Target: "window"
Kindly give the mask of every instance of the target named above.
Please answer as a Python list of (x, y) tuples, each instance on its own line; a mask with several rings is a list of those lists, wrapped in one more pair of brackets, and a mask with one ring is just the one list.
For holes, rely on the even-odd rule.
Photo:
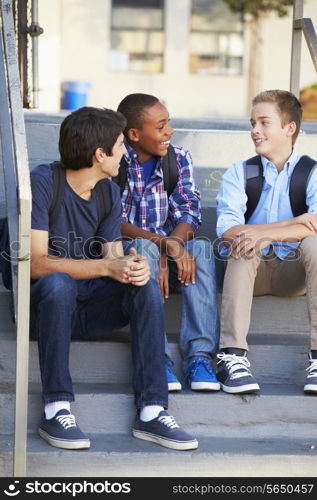
[(225, 3), (220, 0), (192, 0), (191, 24), (190, 39), (190, 73), (203, 74), (232, 74), (234, 75), (242, 73), (243, 52), (243, 25), (238, 15), (231, 12)]
[(164, 0), (112, 0), (111, 52), (110, 57), (110, 68), (115, 71), (163, 72), (163, 67), (164, 38), (163, 21), (163, 16), (164, 12), (163, 5)]

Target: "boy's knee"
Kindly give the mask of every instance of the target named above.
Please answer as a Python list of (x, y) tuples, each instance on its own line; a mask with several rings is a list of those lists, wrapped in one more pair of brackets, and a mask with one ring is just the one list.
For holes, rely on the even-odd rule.
[(41, 289), (42, 295), (48, 297), (53, 298), (58, 301), (69, 301), (69, 299), (73, 298), (77, 292), (77, 288), (75, 280), (68, 274), (63, 272), (58, 272), (49, 274), (41, 278), (39, 284)]
[(307, 237), (303, 239), (300, 245), (300, 252), (303, 252), (305, 258), (316, 259), (317, 261), (317, 235), (313, 235)]
[(196, 239), (196, 238), (187, 242), (186, 241), (185, 247), (192, 256), (196, 259), (200, 257), (206, 260), (212, 260), (214, 259), (213, 248), (209, 240), (205, 239)]
[(156, 244), (149, 240), (141, 238), (137, 238), (132, 243), (130, 248), (135, 248), (138, 254), (145, 256), (149, 259), (151, 259), (158, 260), (160, 253), (159, 255), (159, 250)]

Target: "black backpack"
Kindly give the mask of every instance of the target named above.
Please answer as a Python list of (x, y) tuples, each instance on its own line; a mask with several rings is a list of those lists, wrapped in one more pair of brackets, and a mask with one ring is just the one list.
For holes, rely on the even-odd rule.
[[(59, 213), (66, 183), (66, 170), (62, 168), (60, 162), (54, 162), (50, 164), (53, 175), (53, 194), (49, 212), (49, 221), (50, 227), (55, 222)], [(0, 219), (0, 269), (4, 286), (11, 291), (12, 288), (12, 282), (10, 258), (10, 247), (8, 223), (7, 217)], [(95, 187), (97, 193), (99, 208), (99, 224), (110, 214), (112, 206), (112, 202), (110, 186), (108, 182), (99, 181)]]
[[(167, 155), (163, 157), (162, 166), (163, 177), (164, 185), (164, 189), (167, 193), (169, 197), (175, 188), (178, 181), (179, 174), (174, 147), (171, 144), (168, 149)], [(118, 184), (120, 188), (121, 197), (122, 195), (126, 184), (127, 178), (127, 172), (128, 164), (124, 156), (123, 156), (121, 160), (120, 165), (118, 176), (112, 178), (112, 180)]]
[[(308, 156), (302, 156), (295, 166), (291, 176), (289, 192), (291, 206), (294, 217), (295, 217), (307, 212), (308, 208), (306, 202), (306, 189), (311, 175), (314, 169), (317, 165), (316, 161)], [(245, 222), (247, 223), (257, 206), (262, 192), (264, 180), (263, 171), (263, 166), (261, 161), (261, 157), (258, 155), (249, 159), (244, 163), (245, 173), (245, 188), (248, 199), (247, 204), (247, 209), (245, 215)]]

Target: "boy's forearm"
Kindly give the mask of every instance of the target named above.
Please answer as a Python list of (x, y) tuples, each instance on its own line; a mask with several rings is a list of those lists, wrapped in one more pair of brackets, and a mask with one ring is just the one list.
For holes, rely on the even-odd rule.
[(158, 246), (160, 246), (160, 242), (165, 238), (165, 236), (160, 234), (150, 232), (130, 223), (122, 223), (121, 226), (121, 232), (124, 239), (130, 239), (141, 238), (149, 240), (156, 244)]
[(153, 233), (149, 231), (144, 230), (132, 224), (128, 223), (122, 223), (121, 228), (122, 236), (127, 239), (134, 238), (142, 238), (147, 239), (151, 241), (157, 245), (161, 251), (165, 252), (169, 239), (176, 241), (181, 244), (193, 238), (194, 235), (194, 231), (191, 225), (186, 223), (179, 223), (168, 237), (157, 233)]
[(239, 234), (246, 233), (251, 230), (253, 233), (256, 232), (259, 240), (262, 239), (267, 241), (267, 244), (278, 241), (283, 242), (298, 242), (311, 235), (316, 235), (316, 232), (307, 228), (304, 224), (298, 223), (291, 223), (292, 219), (288, 220), (282, 221), (276, 223), (272, 223), (256, 225), (249, 224), (245, 225), (235, 226), (231, 228), (223, 234), (222, 239), (225, 244), (229, 245), (237, 238)]
[[(251, 228), (258, 231), (265, 231), (266, 235), (269, 234), (269, 236), (273, 238), (273, 235), (277, 236), (277, 239), (273, 241), (281, 241), (279, 238), (280, 230), (286, 228), (290, 228), (296, 225), (298, 231), (300, 230), (301, 235), (301, 229), (299, 226), (305, 227), (301, 224), (296, 223), (296, 218), (290, 218), (292, 219), (287, 219), (270, 223), (262, 224), (246, 224), (233, 226), (222, 234), (222, 239), (224, 243), (230, 243), (237, 235), (240, 231), (245, 231)], [(293, 231), (290, 233), (293, 234)]]
[(180, 243), (184, 243), (194, 238), (194, 232), (193, 227), (189, 224), (184, 222), (180, 222), (182, 223), (177, 224), (173, 231), (172, 231), (168, 237), (171, 238), (177, 239)]
[(263, 228), (263, 232), (264, 236), (268, 236), (272, 242), (277, 241), (288, 242), (297, 242), (301, 241), (305, 238), (312, 235), (316, 235), (316, 233), (308, 228), (304, 225), (299, 223), (287, 224), (279, 226), (271, 226), (268, 224), (266, 228)]
[(108, 267), (109, 263), (107, 259), (73, 259), (61, 258), (48, 255), (31, 258), (31, 275), (32, 279), (38, 279), (50, 273), (63, 272), (68, 274), (75, 279), (89, 279), (101, 277), (105, 277), (109, 275), (109, 269)]

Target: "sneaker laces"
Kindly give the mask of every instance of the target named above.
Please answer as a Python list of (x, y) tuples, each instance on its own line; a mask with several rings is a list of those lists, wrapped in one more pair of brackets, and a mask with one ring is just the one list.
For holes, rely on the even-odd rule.
[(223, 362), (225, 363), (231, 377), (231, 379), (235, 379), (243, 377), (247, 375), (252, 375), (249, 369), (250, 363), (246, 356), (238, 356), (235, 354), (229, 354), (222, 352), (216, 356), (219, 360), (217, 364)]
[(307, 378), (316, 377), (317, 375), (317, 359), (311, 359), (309, 360), (310, 364), (306, 370), (308, 373)]
[(159, 421), (168, 427), (172, 429), (179, 428), (179, 427), (175, 420), (173, 416), (169, 415), (159, 416), (158, 419)]
[(170, 358), (166, 357), (165, 358), (165, 365), (167, 369), (171, 371), (171, 370), (174, 365), (174, 363)]
[(191, 373), (196, 371), (199, 366), (203, 366), (206, 371), (211, 375), (215, 375), (214, 374), (210, 365), (207, 359), (201, 358), (196, 358), (188, 367), (184, 376), (185, 381), (188, 377), (189, 377)]
[(56, 419), (62, 426), (66, 430), (70, 428), (76, 427), (76, 423), (75, 416), (71, 414), (66, 414), (68, 415), (60, 415), (56, 417)]

